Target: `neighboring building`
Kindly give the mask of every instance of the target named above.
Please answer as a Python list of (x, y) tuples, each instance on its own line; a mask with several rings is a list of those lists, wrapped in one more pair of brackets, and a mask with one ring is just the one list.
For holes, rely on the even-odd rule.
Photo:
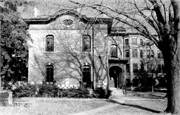
[(136, 75), (138, 71), (141, 67), (141, 63), (144, 63), (145, 67), (145, 70), (147, 70), (147, 67), (150, 60), (154, 59), (155, 62), (154, 63), (155, 69), (158, 70), (159, 73), (164, 73), (164, 64), (162, 54), (160, 50), (151, 42), (147, 39), (141, 36), (136, 33), (125, 33), (125, 35), (116, 37), (113, 38), (115, 38), (119, 41), (118, 44), (118, 48), (119, 46), (122, 51), (122, 54), (124, 58), (124, 59), (128, 59), (128, 63), (126, 65), (126, 79), (130, 79), (132, 81), (133, 79)]

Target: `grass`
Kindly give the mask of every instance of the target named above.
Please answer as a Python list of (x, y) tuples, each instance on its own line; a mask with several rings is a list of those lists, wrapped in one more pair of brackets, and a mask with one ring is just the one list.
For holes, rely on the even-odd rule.
[[(30, 107), (25, 107), (21, 106), (17, 107), (1, 107), (0, 109), (1, 113), (0, 115), (68, 115), (74, 113), (76, 113), (93, 109), (100, 107), (104, 107), (102, 106), (107, 105), (111, 102), (108, 102), (104, 100), (98, 100), (97, 102), (97, 99), (62, 99), (64, 98), (58, 99), (54, 99), (48, 98), (47, 100), (45, 99), (37, 99), (34, 104)], [(33, 102), (32, 99), (31, 102)]]
[[(128, 98), (139, 97), (137, 96), (143, 97), (144, 100), (128, 100), (124, 102), (126, 103), (121, 103), (114, 101), (106, 101), (106, 99), (97, 99), (69, 98), (26, 98), (18, 99), (18, 101), (22, 101), (23, 102), (25, 101), (34, 103), (34, 105), (30, 106), (31, 107), (27, 106), (23, 107), (24, 106), (16, 107), (1, 107), (0, 110), (1, 111), (0, 115), (69, 115), (79, 113), (85, 113), (82, 115), (168, 115), (170, 114), (161, 113), (165, 110), (166, 106), (166, 99), (157, 99), (151, 96), (152, 93), (138, 93), (140, 94), (139, 96), (137, 91), (135, 95), (126, 95), (130, 97)], [(97, 111), (93, 111), (98, 109), (99, 108), (106, 108)], [(106, 107), (110, 105), (115, 105), (108, 108), (104, 107)], [(164, 94), (162, 94), (163, 98)], [(160, 95), (160, 93), (157, 94)], [(147, 96), (150, 95), (150, 97)]]

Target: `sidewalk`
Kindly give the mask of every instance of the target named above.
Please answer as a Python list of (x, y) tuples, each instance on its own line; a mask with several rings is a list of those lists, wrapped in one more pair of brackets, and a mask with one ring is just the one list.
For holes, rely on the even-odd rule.
[[(159, 93), (153, 92), (155, 93), (151, 92), (127, 92), (127, 94), (123, 94), (123, 91), (121, 89), (117, 89), (113, 87), (110, 88), (110, 89), (112, 92), (112, 96), (109, 98), (112, 100), (120, 101), (122, 102), (132, 100), (163, 100), (161, 101), (165, 100), (162, 98), (166, 95), (163, 93)], [(159, 98), (155, 98), (156, 97), (160, 97)], [(155, 97), (153, 98), (151, 97)]]
[(95, 109), (82, 112), (74, 114), (71, 115), (119, 115), (117, 114), (124, 115), (167, 115), (169, 114), (161, 113), (165, 108), (165, 103), (167, 102), (163, 99), (157, 99), (143, 98), (131, 95), (131, 94), (124, 95), (121, 89), (117, 89), (112, 87), (109, 89), (112, 90), (112, 94), (109, 99), (108, 101), (112, 102), (113, 103)]

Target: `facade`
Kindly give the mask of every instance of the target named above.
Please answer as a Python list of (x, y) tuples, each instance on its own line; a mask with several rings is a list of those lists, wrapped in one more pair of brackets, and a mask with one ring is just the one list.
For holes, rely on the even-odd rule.
[[(135, 76), (137, 75), (138, 71), (142, 68), (141, 65), (142, 64), (144, 65), (144, 69), (147, 71), (151, 71), (153, 69), (159, 73), (163, 73), (164, 65), (162, 54), (160, 50), (151, 42), (147, 39), (135, 33), (127, 33), (128, 35), (123, 37), (124, 43), (122, 43), (121, 47), (123, 47), (124, 57), (124, 59), (128, 59), (128, 63), (126, 65), (126, 73), (127, 79), (129, 79), (132, 81)], [(148, 67), (151, 65), (151, 68)]]
[(87, 81), (85, 82), (88, 87), (91, 87), (92, 82), (96, 81), (94, 84), (100, 80), (106, 82), (107, 82), (107, 64), (108, 46), (107, 48), (108, 42), (108, 32), (112, 22), (112, 19), (106, 18), (90, 18), (80, 14), (73, 10), (62, 10), (47, 18), (34, 18), (25, 20), (29, 25), (29, 32), (31, 39), (28, 43), (29, 43), (29, 51), (28, 74), (28, 82), (45, 82), (52, 83), (56, 82), (58, 84), (65, 86), (79, 86), (82, 82)]
[(142, 60), (151, 59), (148, 57), (155, 57), (158, 61), (158, 67), (162, 67), (163, 63), (161, 54), (157, 47), (153, 45), (150, 47), (146, 47), (145, 43), (149, 43), (149, 41), (137, 34), (133, 33), (127, 33), (125, 29), (118, 27), (112, 27), (113, 21), (111, 18), (106, 18), (88, 17), (77, 12), (78, 11), (72, 10), (62, 9), (54, 14), (44, 18), (40, 17), (25, 19), (25, 21), (30, 25), (28, 30), (31, 38), (28, 42), (29, 46), (28, 76), (28, 82), (35, 82), (39, 83), (42, 82), (53, 83), (55, 82), (60, 85), (69, 87), (70, 86), (80, 86), (83, 82), (88, 87), (96, 86), (103, 83), (106, 87), (109, 82), (109, 77), (111, 77), (112, 70), (119, 72), (118, 77), (118, 84), (122, 84), (124, 80), (128, 79), (132, 81), (141, 65)]
[(129, 60), (128, 61), (125, 66), (126, 66), (124, 70), (125, 70), (126, 78), (127, 79), (132, 82), (135, 77), (137, 76), (140, 71), (142, 64), (143, 64), (145, 71), (152, 71), (158, 74), (157, 75), (157, 76), (161, 76), (164, 75), (164, 66), (163, 57), (161, 52), (152, 42), (135, 32), (134, 33), (130, 32), (128, 32), (124, 29), (117, 29), (116, 27), (116, 33), (113, 33), (113, 27), (110, 35), (116, 43), (115, 44), (117, 45), (119, 52), (122, 56), (122, 59), (127, 60)]

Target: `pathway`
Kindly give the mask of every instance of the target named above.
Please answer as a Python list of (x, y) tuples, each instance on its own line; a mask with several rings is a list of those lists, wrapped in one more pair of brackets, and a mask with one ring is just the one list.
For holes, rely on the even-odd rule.
[[(157, 108), (162, 105), (161, 101), (165, 101), (161, 99), (151, 99), (136, 97), (132, 97), (124, 95), (121, 89), (117, 89), (113, 87), (111, 87), (110, 90), (112, 90), (112, 94), (109, 99), (108, 101), (110, 101), (113, 103), (106, 105), (105, 105), (95, 109), (82, 112), (73, 114), (71, 115), (115, 115), (119, 114), (120, 111), (121, 115), (158, 115), (169, 115), (167, 114), (159, 113), (165, 108), (159, 107), (161, 108)], [(142, 101), (142, 102), (146, 101), (148, 102), (144, 105), (133, 105), (126, 103), (130, 101), (133, 102), (138, 102)], [(154, 107), (154, 109), (152, 106), (152, 109), (147, 107), (149, 107), (149, 103), (149, 102), (153, 102), (151, 103)], [(157, 103), (154, 101), (160, 101), (160, 105), (154, 105), (152, 104)], [(148, 106), (145, 105), (147, 104)]]

